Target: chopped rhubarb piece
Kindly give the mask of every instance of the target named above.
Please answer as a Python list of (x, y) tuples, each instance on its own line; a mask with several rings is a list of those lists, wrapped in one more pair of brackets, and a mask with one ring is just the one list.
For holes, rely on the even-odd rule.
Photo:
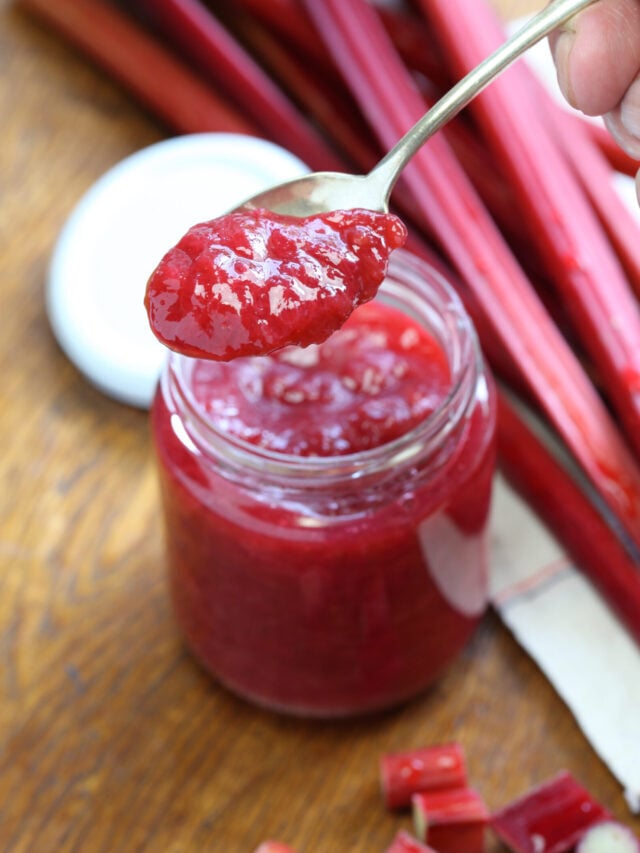
[(640, 839), (627, 827), (615, 821), (606, 821), (589, 828), (580, 841), (576, 849), (576, 853), (640, 853)]
[(380, 762), (380, 782), (385, 803), (389, 809), (405, 808), (411, 805), (412, 794), (428, 790), (457, 787), (464, 787), (467, 783), (465, 760), (462, 748), (458, 743), (452, 744), (426, 747), (405, 752), (384, 755)]
[(415, 793), (412, 798), (414, 825), (417, 836), (432, 846), (441, 853), (481, 853), (484, 849), (484, 836), (489, 817), (487, 809), (478, 792), (470, 788), (459, 788)]
[(193, 227), (162, 259), (149, 281), (145, 301), (152, 330), (165, 345), (185, 355), (224, 361), (240, 356), (263, 355), (290, 344), (305, 346), (323, 341), (344, 323), (358, 305), (373, 298), (385, 275), (390, 252), (404, 243), (407, 231), (401, 221), (392, 215), (354, 209), (302, 218), (283, 216), (265, 210), (237, 211)]
[(296, 851), (291, 847), (281, 842), (269, 840), (260, 844), (258, 848), (253, 853), (296, 853)]
[(400, 830), (393, 840), (391, 845), (387, 848), (386, 853), (436, 853), (432, 847), (428, 846), (417, 839), (405, 830)]
[(531, 790), (491, 816), (491, 825), (501, 840), (517, 853), (561, 853), (573, 849), (589, 828), (611, 816), (568, 772), (564, 771), (552, 779)]

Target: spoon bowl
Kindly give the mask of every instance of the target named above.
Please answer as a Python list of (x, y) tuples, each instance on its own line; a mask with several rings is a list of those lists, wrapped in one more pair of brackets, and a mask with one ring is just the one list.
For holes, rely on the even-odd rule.
[(410, 129), (381, 161), (366, 176), (335, 172), (316, 172), (274, 187), (250, 198), (236, 209), (266, 209), (278, 214), (302, 217), (343, 209), (362, 208), (387, 213), (391, 192), (403, 168), (430, 137), (459, 112), (496, 77), (527, 50), (577, 13), (598, 0), (555, 0), (455, 85)]
[(381, 196), (378, 184), (372, 178), (372, 172), (365, 176), (338, 172), (315, 172), (278, 185), (259, 193), (243, 203), (239, 209), (266, 209), (279, 214), (304, 217), (340, 209), (361, 208), (383, 212), (387, 212), (387, 204)]

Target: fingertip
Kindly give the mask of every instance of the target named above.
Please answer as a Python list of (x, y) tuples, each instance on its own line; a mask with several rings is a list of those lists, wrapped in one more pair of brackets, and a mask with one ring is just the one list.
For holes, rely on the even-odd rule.
[(551, 42), (551, 47), (556, 69), (558, 83), (563, 95), (571, 106), (577, 107), (571, 73), (571, 56), (575, 41), (575, 31), (568, 28), (564, 28), (557, 33)]
[(564, 95), (571, 105), (589, 115), (600, 115), (614, 109), (640, 70), (640, 42), (636, 36), (640, 31), (640, 4), (635, 0), (601, 0), (574, 17), (557, 38), (556, 52), (559, 82)]

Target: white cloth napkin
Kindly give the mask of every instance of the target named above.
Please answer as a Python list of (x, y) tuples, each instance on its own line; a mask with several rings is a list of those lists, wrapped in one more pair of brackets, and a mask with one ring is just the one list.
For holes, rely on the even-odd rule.
[[(495, 608), (516, 639), (538, 664), (572, 712), (577, 722), (595, 750), (624, 787), (627, 802), (633, 812), (640, 813), (640, 649), (587, 579), (573, 566), (556, 540), (503, 479), (497, 477), (492, 515), (493, 547), (491, 594)], [(557, 100), (566, 107), (558, 86), (548, 46), (545, 40), (530, 50), (525, 59)], [(611, 178), (615, 188), (640, 221), (634, 181), (627, 176), (617, 175)], [(510, 33), (522, 24), (522, 19), (509, 25)]]
[(491, 595), (494, 606), (517, 640), (538, 664), (572, 712), (593, 747), (624, 787), (627, 801), (632, 812), (640, 812), (640, 650), (587, 579), (574, 568), (554, 538), (500, 475), (496, 480), (492, 516), (492, 558)]

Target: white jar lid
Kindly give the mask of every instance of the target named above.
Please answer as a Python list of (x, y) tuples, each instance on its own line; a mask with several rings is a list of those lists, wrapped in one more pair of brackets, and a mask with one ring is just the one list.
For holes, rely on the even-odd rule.
[(149, 327), (143, 301), (147, 280), (164, 253), (171, 248), (192, 225), (218, 216), (259, 191), (308, 172), (308, 167), (286, 150), (268, 141), (238, 134), (207, 133), (176, 137), (145, 148), (122, 161), (101, 177), (80, 200), (62, 230), (52, 256), (47, 285), (47, 311), (54, 334), (66, 355), (95, 386), (105, 393), (125, 403), (144, 408), (149, 406), (168, 350), (157, 341)]

